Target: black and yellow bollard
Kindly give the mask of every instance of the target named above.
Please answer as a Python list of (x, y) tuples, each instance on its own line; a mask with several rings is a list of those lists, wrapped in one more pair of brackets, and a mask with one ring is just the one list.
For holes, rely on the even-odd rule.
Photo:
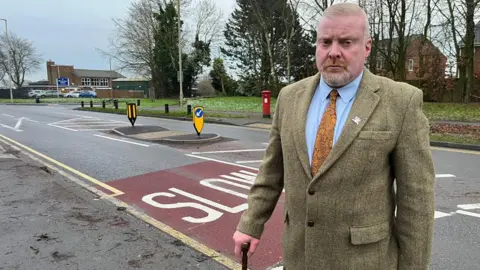
[(136, 104), (134, 103), (128, 103), (127, 106), (127, 116), (129, 120), (133, 127), (136, 120), (137, 116)]

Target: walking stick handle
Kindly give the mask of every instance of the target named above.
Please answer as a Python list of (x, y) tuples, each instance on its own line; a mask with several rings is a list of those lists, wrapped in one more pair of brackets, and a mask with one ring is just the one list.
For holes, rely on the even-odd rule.
[(248, 264), (248, 258), (247, 254), (250, 246), (250, 243), (244, 243), (241, 245), (242, 255), (242, 270), (247, 270)]

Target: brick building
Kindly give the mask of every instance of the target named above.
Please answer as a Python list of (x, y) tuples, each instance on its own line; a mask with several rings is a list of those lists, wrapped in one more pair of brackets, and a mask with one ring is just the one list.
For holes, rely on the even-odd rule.
[[(434, 77), (441, 78), (445, 76), (447, 61), (447, 57), (427, 38), (422, 49), (422, 43), (423, 35), (413, 35), (408, 38), (405, 59), (406, 80), (411, 81), (430, 78)], [(381, 40), (378, 42), (379, 52), (376, 68), (377, 72), (380, 73), (387, 70), (387, 65), (385, 60), (382, 56), (382, 54), (386, 56), (388, 40)], [(425, 67), (423, 76), (420, 75), (420, 56), (424, 55)], [(392, 39), (392, 55), (399, 55), (395, 51), (398, 46), (398, 39)]]
[[(474, 30), (474, 75), (476, 79), (478, 79), (480, 75), (480, 21), (475, 25)], [(459, 43), (460, 51), (460, 55), (465, 55), (465, 45), (462, 39)]]
[(119, 78), (124, 78), (124, 76), (116, 71), (104, 70), (77, 69), (72, 65), (57, 65), (52, 60), (46, 62), (47, 68), (47, 78), (49, 83), (56, 86), (56, 79), (59, 77), (64, 77), (69, 78), (70, 86), (82, 88), (103, 89), (111, 89), (112, 85), (112, 81)]

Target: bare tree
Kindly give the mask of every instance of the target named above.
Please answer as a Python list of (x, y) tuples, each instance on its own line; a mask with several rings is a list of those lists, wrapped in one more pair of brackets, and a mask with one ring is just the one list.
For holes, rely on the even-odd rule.
[(40, 66), (42, 60), (40, 55), (37, 52), (32, 42), (26, 39), (19, 37), (12, 33), (0, 36), (0, 70), (3, 70), (4, 75), (8, 76), (15, 86), (20, 89), (24, 82), (25, 75), (36, 71)]
[(445, 20), (445, 22), (449, 27), (449, 36), (451, 37), (452, 49), (456, 59), (456, 66), (459, 83), (463, 96), (463, 102), (470, 102), (474, 77), (474, 56), (475, 50), (474, 46), (475, 36), (474, 30), (475, 26), (474, 19), (475, 12), (478, 11), (479, 5), (479, 0), (464, 0), (462, 1), (448, 0), (437, 3), (438, 10)]
[[(294, 3), (298, 3), (298, 11), (301, 20), (304, 24), (306, 29), (316, 30), (319, 18), (323, 14), (324, 10), (335, 2), (335, 0), (295, 0)], [(338, 2), (344, 2), (348, 0), (343, 0)]]
[(292, 78), (291, 74), (292, 58), (292, 47), (296, 34), (303, 29), (309, 24), (317, 14), (315, 13), (310, 13), (310, 17), (303, 16), (302, 21), (300, 27), (296, 27), (295, 16), (300, 13), (301, 6), (303, 2), (300, 0), (288, 0), (288, 4), (283, 11), (283, 19), (285, 26), (285, 45), (287, 60), (287, 70), (286, 75), (287, 79), (287, 83), (290, 83)]
[[(109, 40), (110, 49), (106, 50), (98, 49), (103, 55), (114, 60), (118, 64), (118, 70), (129, 70), (148, 78), (152, 78), (152, 70), (154, 70), (155, 60), (154, 50), (155, 46), (155, 35), (158, 25), (154, 14), (159, 12), (160, 8), (167, 4), (168, 0), (140, 0), (132, 3), (128, 10), (125, 18), (116, 18), (112, 19), (115, 27), (115, 34)], [(186, 7), (191, 4), (191, 0), (181, 0), (181, 8)]]
[(215, 44), (216, 46), (222, 36), (222, 30), (224, 23), (224, 15), (222, 10), (216, 5), (214, 0), (199, 0), (196, 4), (196, 11), (197, 9), (195, 20), (196, 27), (195, 31), (195, 35), (198, 35), (200, 39), (206, 43)]

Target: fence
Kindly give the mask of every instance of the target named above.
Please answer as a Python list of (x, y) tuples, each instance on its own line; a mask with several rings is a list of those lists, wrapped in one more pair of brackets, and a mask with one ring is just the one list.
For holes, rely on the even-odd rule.
[(109, 89), (98, 89), (96, 90), (97, 96), (97, 98), (112, 98), (113, 94), (113, 98), (144, 98), (144, 91), (142, 90), (113, 90), (113, 91)]

